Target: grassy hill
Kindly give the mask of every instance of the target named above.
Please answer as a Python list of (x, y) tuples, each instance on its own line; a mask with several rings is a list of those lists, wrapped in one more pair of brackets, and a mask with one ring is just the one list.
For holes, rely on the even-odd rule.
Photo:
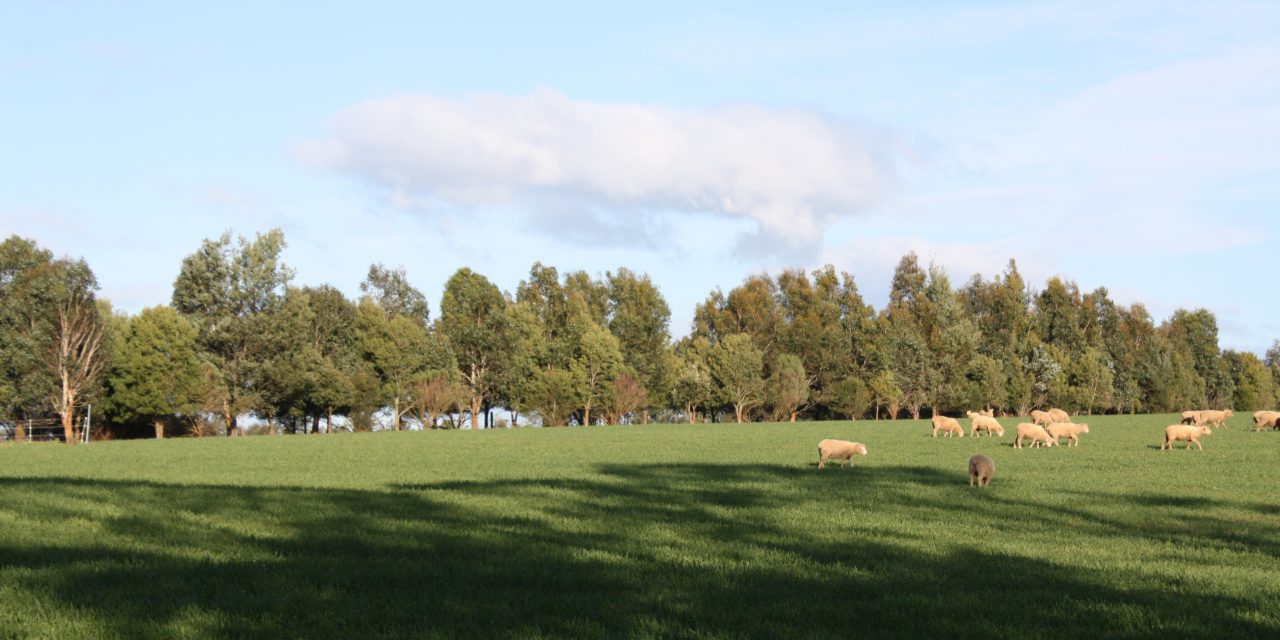
[[(863, 637), (1172, 638), (1277, 637), (1280, 626), (1280, 433), (1254, 433), (1243, 415), (1205, 439), (1205, 451), (1157, 450), (1168, 416), (1080, 418), (1092, 426), (1079, 448), (1011, 449), (1011, 438), (934, 438), (923, 421), (734, 425), (672, 425), (92, 443), (89, 447), (44, 444), (0, 446), (0, 637), (334, 637)], [(825, 436), (859, 440), (871, 450), (849, 468), (816, 469), (816, 443)], [(985, 492), (967, 486), (966, 460), (979, 451), (996, 459), (996, 478)]]

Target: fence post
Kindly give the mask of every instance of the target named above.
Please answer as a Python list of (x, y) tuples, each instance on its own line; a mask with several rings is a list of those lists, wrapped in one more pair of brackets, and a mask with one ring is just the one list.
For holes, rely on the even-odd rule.
[(92, 409), (92, 405), (90, 403), (87, 408), (87, 412), (84, 431), (84, 443), (86, 446), (89, 442), (89, 435), (91, 428)]
[(28, 442), (31, 443), (35, 440), (33, 440), (32, 420), (30, 417), (28, 420), (28, 429), (27, 433), (28, 437)]

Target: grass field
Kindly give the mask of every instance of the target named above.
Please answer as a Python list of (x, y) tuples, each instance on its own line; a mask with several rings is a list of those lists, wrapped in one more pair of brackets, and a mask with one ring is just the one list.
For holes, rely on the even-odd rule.
[[(289, 637), (309, 638), (554, 637), (1247, 638), (1280, 637), (1280, 433), (1254, 433), (1243, 415), (1205, 439), (1205, 451), (1157, 450), (1168, 416), (1095, 417), (1079, 448), (1012, 449), (1011, 438), (932, 439), (924, 422), (666, 426), (150, 441), (0, 446), (0, 636), (56, 638)], [(816, 469), (816, 443), (826, 436), (862, 441), (871, 451), (848, 468)], [(985, 492), (967, 486), (966, 460), (979, 451), (995, 458), (998, 474)]]

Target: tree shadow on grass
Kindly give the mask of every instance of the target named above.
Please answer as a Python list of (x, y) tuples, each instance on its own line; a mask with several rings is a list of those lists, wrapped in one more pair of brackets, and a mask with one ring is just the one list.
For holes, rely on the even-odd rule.
[[(960, 545), (923, 546), (787, 521), (788, 509), (812, 501), (835, 508), (841, 500), (945, 518), (1009, 518), (1032, 515), (1047, 527), (1064, 523), (1101, 536), (1127, 525), (1078, 510), (1055, 510), (969, 489), (962, 475), (925, 467), (857, 467), (820, 474), (811, 468), (764, 465), (616, 465), (605, 465), (588, 478), (502, 480), (401, 485), (384, 490), (297, 489), (53, 479), (7, 481), (0, 507), (56, 531), (82, 531), (92, 518), (95, 532), (0, 547), (0, 587), (13, 587), (76, 618), (104, 637), (520, 637), (1015, 637), (1019, 638), (1138, 637), (1186, 638), (1263, 637), (1280, 632), (1276, 608), (1258, 616), (1256, 603), (1216, 594), (1165, 589), (1147, 578), (1108, 572)], [(35, 612), (11, 609), (0, 617), (0, 635), (23, 635), (42, 624)], [(934, 494), (923, 501), (912, 486), (930, 486)], [(1170, 535), (1155, 525), (1139, 535)]]

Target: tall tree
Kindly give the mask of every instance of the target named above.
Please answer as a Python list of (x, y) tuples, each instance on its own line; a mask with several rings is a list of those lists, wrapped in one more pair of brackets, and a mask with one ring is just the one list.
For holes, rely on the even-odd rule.
[(503, 364), (507, 346), (508, 330), (507, 299), (487, 278), (463, 267), (447, 281), (441, 304), (441, 317), (438, 329), (448, 338), (456, 355), (462, 382), (468, 387), (472, 429), (479, 429), (479, 415), (495, 392), (495, 373)]
[(46, 362), (45, 354), (52, 349), (54, 309), (58, 300), (58, 275), (60, 271), (55, 265), (52, 253), (39, 247), (34, 241), (13, 236), (0, 243), (0, 377), (7, 392), (0, 399), (0, 412), (18, 418), (46, 417), (51, 410), (49, 399), (58, 383), (53, 371)]
[(735, 334), (726, 337), (715, 344), (711, 354), (711, 370), (721, 392), (723, 399), (734, 408), (736, 422), (742, 423), (751, 409), (763, 403), (763, 352), (752, 343), (751, 338), (745, 334)]
[(125, 420), (138, 419), (150, 421), (154, 425), (156, 439), (164, 438), (166, 421), (197, 414), (201, 405), (202, 368), (197, 351), (197, 331), (191, 323), (169, 306), (148, 307), (129, 322), (124, 338), (116, 353), (108, 381), (113, 412)]
[(672, 400), (678, 409), (682, 409), (690, 424), (696, 424), (699, 408), (704, 407), (711, 401), (715, 390), (709, 363), (711, 344), (705, 338), (691, 337), (684, 340), (677, 346), (674, 358), (675, 377), (671, 391)]
[(359, 335), (366, 356), (382, 382), (384, 399), (388, 400), (392, 410), (393, 430), (401, 430), (404, 415), (414, 408), (413, 394), (416, 384), (432, 376), (456, 370), (457, 361), (446, 339), (437, 332), (432, 332), (415, 320), (406, 316), (397, 315), (389, 317), (373, 300), (365, 299), (359, 307)]
[(83, 394), (99, 383), (106, 367), (107, 354), (102, 348), (107, 319), (103, 317), (94, 295), (97, 285), (96, 279), (84, 261), (59, 260), (56, 264), (59, 270), (57, 300), (54, 310), (53, 345), (48, 362), (60, 385), (53, 399), (54, 410), (60, 416), (66, 442), (73, 442), (76, 438), (74, 423), (76, 411)]
[(776, 356), (767, 384), (769, 397), (778, 417), (789, 417), (790, 422), (796, 422), (797, 414), (801, 406), (808, 401), (810, 393), (809, 377), (806, 373), (804, 365), (798, 356), (784, 353)]
[(216, 240), (206, 240), (197, 251), (184, 259), (174, 286), (172, 306), (194, 323), (198, 330), (200, 347), (219, 373), (224, 394), (222, 410), (228, 436), (237, 433), (237, 416), (250, 408), (255, 378), (262, 366), (267, 347), (260, 338), (263, 315), (279, 304), (293, 272), (279, 260), (286, 243), (280, 229), (274, 229), (250, 241), (241, 236), (234, 245), (229, 231)]
[(425, 326), (429, 319), (429, 307), (425, 295), (409, 283), (405, 269), (401, 267), (390, 269), (380, 264), (372, 264), (369, 269), (366, 278), (360, 285), (361, 292), (370, 297), (388, 314), (404, 316)]
[(670, 310), (665, 299), (647, 275), (638, 275), (625, 268), (620, 268), (617, 273), (606, 273), (608, 296), (608, 328), (618, 338), (624, 364), (630, 368), (635, 379), (654, 397), (666, 396), (671, 383), (667, 350), (671, 339), (669, 331)]
[(581, 389), (580, 397), (583, 404), (582, 425), (591, 424), (591, 410), (603, 404), (614, 379), (622, 366), (622, 354), (618, 338), (605, 329), (592, 323), (583, 333), (578, 356), (571, 365), (571, 370)]

